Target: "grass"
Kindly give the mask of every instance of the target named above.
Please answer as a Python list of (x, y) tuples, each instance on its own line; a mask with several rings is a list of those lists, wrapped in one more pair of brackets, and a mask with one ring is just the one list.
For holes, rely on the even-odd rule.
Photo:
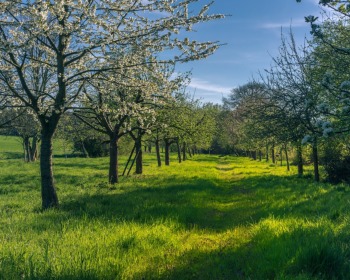
[(40, 212), (40, 191), (38, 163), (25, 163), (20, 159), (3, 158), (4, 151), (16, 146), (10, 138), (8, 147), (0, 146), (0, 167), (0, 279), (350, 279), (350, 238), (348, 233), (350, 229), (350, 187), (346, 185), (335, 186), (315, 183), (310, 179), (297, 178), (293, 169), (289, 174), (284, 168), (243, 158), (212, 156), (198, 156), (181, 164), (175, 163), (175, 157), (170, 167), (156, 168), (155, 155), (146, 155), (144, 175), (121, 178), (121, 182), (114, 188), (107, 184), (108, 158), (91, 159), (54, 157), (54, 170), (61, 207), (57, 210)]

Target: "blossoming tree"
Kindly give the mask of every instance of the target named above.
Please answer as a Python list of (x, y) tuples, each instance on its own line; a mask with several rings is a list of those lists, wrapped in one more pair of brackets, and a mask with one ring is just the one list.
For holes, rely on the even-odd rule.
[[(195, 24), (220, 18), (222, 15), (208, 15), (208, 9), (212, 2), (199, 8), (199, 0), (58, 0), (54, 1), (44, 0), (25, 0), (21, 1), (9, 0), (0, 2), (0, 94), (14, 100), (20, 106), (29, 107), (36, 114), (41, 126), (41, 141), (40, 162), (42, 205), (43, 209), (57, 207), (59, 203), (55, 188), (52, 167), (52, 139), (62, 114), (73, 106), (88, 82), (102, 73), (122, 68), (133, 68), (140, 62), (126, 59), (122, 64), (116, 62), (115, 52), (125, 48), (132, 48), (136, 58), (141, 52), (144, 57), (146, 52), (150, 54), (171, 51), (164, 55), (169, 62), (186, 61), (204, 58), (214, 52), (218, 46), (217, 42), (199, 42), (178, 36), (179, 31), (189, 32)], [(152, 60), (141, 63), (152, 64)]]

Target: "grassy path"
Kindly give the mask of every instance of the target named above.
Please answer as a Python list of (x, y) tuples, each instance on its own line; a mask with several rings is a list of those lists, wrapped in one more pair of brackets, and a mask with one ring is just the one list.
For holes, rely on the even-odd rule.
[(0, 279), (333, 279), (349, 279), (349, 212), (350, 190), (348, 186), (318, 185), (307, 179), (300, 179), (286, 172), (284, 167), (273, 166), (243, 158), (208, 156), (200, 156), (180, 164), (175, 163), (168, 167), (157, 168), (154, 157), (145, 157), (145, 175), (121, 178), (121, 183), (114, 188), (105, 183), (107, 171), (107, 159), (72, 159), (56, 158), (54, 167), (61, 206), (59, 210), (40, 212), (40, 188), (38, 180), (38, 163), (26, 164), (19, 160), (0, 160)]

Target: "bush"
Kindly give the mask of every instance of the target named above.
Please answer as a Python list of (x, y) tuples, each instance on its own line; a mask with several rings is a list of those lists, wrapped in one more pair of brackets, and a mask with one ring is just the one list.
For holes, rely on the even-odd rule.
[(330, 144), (325, 147), (324, 151), (324, 155), (322, 158), (322, 163), (324, 167), (327, 176), (326, 180), (331, 183), (350, 182), (350, 156), (343, 156), (340, 147), (332, 143), (333, 145)]
[(90, 138), (85, 138), (87, 139), (76, 141), (74, 141), (74, 150), (83, 154), (86, 156), (91, 157), (98, 157), (107, 156), (108, 154), (108, 146), (100, 140), (102, 139)]

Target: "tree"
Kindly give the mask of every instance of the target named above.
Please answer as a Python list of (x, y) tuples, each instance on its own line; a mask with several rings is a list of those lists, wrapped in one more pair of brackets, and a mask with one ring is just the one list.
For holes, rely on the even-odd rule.
[(312, 143), (314, 170), (315, 181), (319, 181), (318, 155), (318, 139), (322, 134), (322, 126), (324, 126), (324, 108), (319, 104), (323, 104), (327, 98), (323, 93), (321, 85), (315, 72), (317, 62), (312, 53), (307, 46), (297, 47), (292, 33), (289, 33), (289, 41), (283, 36), (279, 56), (274, 59), (274, 64), (268, 72), (266, 80), (272, 102), (274, 106), (276, 114), (273, 114), (277, 121), (276, 125), (283, 133), (281, 135), (285, 142), (287, 140), (297, 144), (298, 156), (298, 166), (299, 176), (302, 172), (302, 165), (300, 142), (304, 135), (303, 143)]
[[(59, 206), (54, 182), (52, 168), (52, 139), (62, 114), (75, 104), (76, 100), (81, 94), (87, 82), (101, 73), (135, 67), (135, 60), (124, 61), (123, 65), (117, 64), (115, 54), (121, 49), (132, 48), (135, 56), (149, 57), (145, 53), (153, 54), (173, 49), (175, 53), (170, 62), (187, 61), (206, 57), (214, 52), (218, 47), (218, 42), (203, 43), (189, 40), (188, 38), (180, 39), (176, 36), (180, 31), (191, 30), (196, 23), (222, 18), (222, 15), (208, 15), (207, 11), (210, 4), (204, 6), (196, 13), (189, 14), (189, 7), (195, 11), (194, 3), (198, 0), (169, 1), (165, 0), (133, 1), (126, 0), (116, 1), (99, 0), (67, 1), (21, 1), (9, 0), (0, 3), (0, 91), (2, 96), (6, 95), (16, 101), (19, 106), (25, 106), (32, 109), (37, 116), (41, 127), (41, 141), (40, 164), (42, 205), (43, 209)], [(151, 64), (155, 61), (142, 61), (143, 64)]]
[(18, 110), (11, 108), (6, 107), (1, 111), (0, 118), (0, 128), (2, 132), (8, 135), (13, 135), (17, 136), (21, 139), (24, 155), (24, 160), (27, 162), (32, 162), (36, 160), (38, 155), (38, 148), (39, 136), (40, 134), (38, 121), (35, 115), (32, 114), (32, 112), (25, 108), (18, 109)]
[[(157, 70), (153, 64), (151, 70), (143, 65), (133, 69), (119, 73), (115, 73), (111, 76), (105, 75), (94, 82), (90, 82), (88, 87), (84, 91), (84, 99), (81, 104), (80, 108), (75, 109), (75, 115), (88, 126), (95, 130), (105, 134), (109, 137), (110, 158), (109, 171), (109, 181), (112, 185), (118, 182), (118, 143), (121, 137), (128, 134), (134, 139), (136, 148), (138, 173), (141, 173), (142, 153), (142, 136), (151, 129), (156, 120), (156, 108), (160, 106), (166, 99), (171, 97), (170, 94), (178, 85), (181, 80), (177, 78), (170, 81), (169, 78), (171, 73), (164, 70), (163, 65)], [(99, 86), (102, 81), (109, 86), (105, 88)]]
[[(325, 15), (326, 19), (320, 22), (317, 17), (311, 15), (305, 18), (306, 22), (309, 22), (311, 27), (311, 33), (313, 36), (313, 54), (318, 63), (317, 68), (319, 81), (322, 83), (323, 89), (327, 91), (328, 102), (324, 102), (319, 105), (328, 109), (325, 113), (327, 118), (323, 121), (329, 125), (324, 125), (324, 134), (327, 135), (330, 131), (336, 133), (346, 133), (350, 131), (349, 122), (350, 112), (349, 108), (350, 102), (350, 74), (347, 70), (349, 67), (350, 46), (348, 42), (349, 31), (348, 26), (350, 15), (350, 8), (349, 1), (344, 1), (338, 0), (334, 1), (326, 0), (320, 0), (319, 5), (326, 7), (331, 11), (330, 15)], [(301, 3), (301, 0), (296, 1)]]
[[(306, 22), (310, 22), (313, 47), (313, 54), (317, 62), (314, 72), (323, 88), (324, 96), (327, 98), (317, 105), (324, 110), (324, 118), (320, 120), (320, 126), (323, 132), (323, 136), (327, 137), (331, 134), (348, 134), (350, 130), (349, 124), (350, 109), (350, 75), (348, 70), (349, 64), (350, 47), (348, 41), (349, 32), (348, 25), (350, 16), (349, 1), (344, 1), (338, 0), (334, 1), (326, 0), (320, 0), (319, 5), (327, 7), (330, 12), (323, 21), (319, 21), (317, 17), (311, 15), (305, 18)], [(346, 162), (338, 163), (338, 165), (348, 164)], [(330, 159), (334, 162), (335, 154)], [(341, 157), (337, 159), (341, 162)], [(301, 3), (301, 0), (296, 1)]]
[(269, 122), (269, 117), (273, 111), (273, 107), (269, 100), (266, 86), (260, 82), (253, 81), (233, 89), (228, 97), (223, 99), (223, 105), (225, 110), (229, 110), (228, 118), (232, 118), (230, 130), (233, 131), (233, 135), (236, 139), (235, 145), (248, 153), (252, 154), (255, 159), (257, 152), (261, 150), (263, 146), (268, 146), (268, 144), (272, 138), (275, 129)]

